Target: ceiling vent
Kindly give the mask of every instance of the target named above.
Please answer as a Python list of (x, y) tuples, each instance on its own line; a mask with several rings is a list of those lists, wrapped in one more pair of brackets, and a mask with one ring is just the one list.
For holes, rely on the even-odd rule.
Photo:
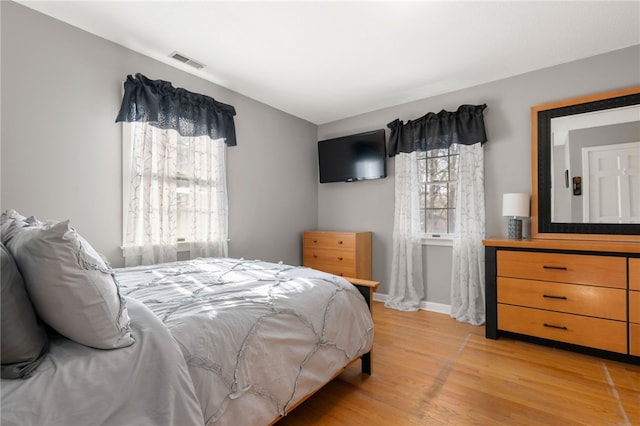
[(203, 69), (204, 67), (205, 66), (176, 51), (175, 51), (169, 55), (172, 58), (183, 63), (191, 66), (197, 69)]

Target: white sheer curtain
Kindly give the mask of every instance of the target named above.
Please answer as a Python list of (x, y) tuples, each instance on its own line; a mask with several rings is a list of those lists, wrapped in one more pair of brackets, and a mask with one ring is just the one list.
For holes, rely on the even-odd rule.
[(395, 156), (395, 202), (393, 240), (393, 254), (390, 287), (385, 306), (391, 308), (406, 311), (415, 311), (419, 309), (420, 302), (424, 296), (424, 284), (420, 217), (417, 151), (410, 153), (400, 153)]
[(484, 161), (483, 156), (483, 146), (480, 142), (472, 145), (460, 145), (458, 189), (455, 218), (455, 232), (453, 242), (452, 277), (451, 288), (451, 317), (463, 322), (479, 325), (485, 323), (485, 277), (484, 248), (482, 242), (485, 235)]
[(225, 139), (212, 140), (207, 136), (190, 138), (189, 158), (187, 163), (191, 168), (190, 194), (188, 206), (188, 233), (186, 237), (190, 244), (190, 251), (191, 257), (226, 257), (228, 253), (228, 209), (226, 176)]
[[(134, 122), (127, 125), (131, 130), (131, 164), (129, 200), (126, 210), (124, 248), (125, 266), (147, 265), (177, 260), (178, 236), (183, 237), (189, 243), (190, 257), (228, 256), (228, 210), (226, 182), (225, 139), (212, 140), (207, 136), (187, 137), (179, 136), (176, 130), (159, 129), (146, 122)], [(187, 183), (178, 186), (178, 181)]]
[(166, 130), (155, 127), (146, 122), (130, 123), (131, 151), (131, 169), (128, 210), (126, 214), (124, 248), (125, 266), (145, 265), (163, 262), (175, 261), (177, 257), (177, 241), (176, 228), (177, 222), (176, 190), (177, 132), (173, 130)]

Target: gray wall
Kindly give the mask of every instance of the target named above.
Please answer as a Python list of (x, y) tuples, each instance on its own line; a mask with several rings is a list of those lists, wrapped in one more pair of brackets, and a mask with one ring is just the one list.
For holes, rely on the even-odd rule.
[[(381, 128), (394, 119), (412, 120), (430, 111), (453, 110), (461, 104), (486, 103), (485, 119), (489, 141), (485, 146), (485, 183), (487, 210), (487, 236), (506, 236), (506, 221), (500, 216), (502, 192), (530, 192), (530, 106), (556, 100), (640, 84), (640, 50), (639, 46), (346, 119), (317, 126), (109, 42), (11, 2), (1, 2), (1, 25), (1, 186), (0, 206), (45, 218), (70, 219), (77, 229), (117, 266), (121, 265), (121, 142), (120, 127), (113, 123), (121, 98), (122, 82), (126, 75), (140, 72), (151, 78), (171, 81), (174, 85), (205, 94), (236, 107), (238, 114), (236, 121), (239, 145), (228, 150), (228, 178), (230, 209), (230, 256), (301, 263), (301, 232), (306, 229), (349, 230), (369, 230), (373, 232), (373, 278), (382, 281), (381, 293), (387, 293), (390, 271), (394, 189), (394, 166), (390, 159), (387, 179), (349, 183), (317, 184), (316, 140)], [(428, 247), (424, 254), (427, 301), (449, 305), (450, 247)]]
[[(488, 141), (485, 146), (486, 237), (506, 237), (506, 221), (501, 215), (502, 194), (506, 192), (531, 192), (531, 163), (530, 108), (535, 105), (640, 84), (640, 45), (606, 54), (506, 79), (369, 113), (319, 126), (318, 137), (323, 139), (380, 128), (386, 128), (386, 124), (397, 118), (404, 120), (415, 119), (431, 111), (454, 110), (461, 104), (487, 104), (485, 119)], [(322, 184), (318, 188), (318, 224), (321, 229), (341, 229), (369, 230), (373, 232), (373, 278), (382, 282), (379, 293), (387, 293), (390, 273), (394, 193), (393, 160), (389, 160), (389, 178), (374, 181)], [(450, 304), (449, 292), (450, 282), (450, 249), (429, 247), (425, 256), (426, 300), (433, 303)]]
[(116, 266), (123, 265), (120, 249), (122, 232), (121, 167), (121, 127), (114, 122), (122, 97), (122, 84), (127, 74), (144, 73), (148, 78), (172, 81), (174, 86), (209, 95), (220, 101), (235, 106), (238, 146), (228, 149), (228, 183), (230, 210), (230, 256), (301, 263), (301, 232), (317, 226), (317, 179), (315, 171), (317, 126), (100, 38), (12, 2), (2, 1), (1, 6), (1, 191), (0, 204), (3, 211), (8, 208), (44, 219), (70, 219), (75, 228)]

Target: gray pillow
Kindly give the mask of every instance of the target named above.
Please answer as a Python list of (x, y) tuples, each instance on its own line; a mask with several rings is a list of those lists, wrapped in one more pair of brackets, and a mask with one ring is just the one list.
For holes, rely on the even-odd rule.
[(128, 346), (134, 342), (130, 328), (130, 321), (124, 299), (120, 296), (118, 286), (111, 269), (85, 239), (77, 234), (67, 221), (54, 224), (41, 225), (40, 223), (28, 224), (15, 222), (9, 225), (8, 232), (13, 237), (8, 241), (7, 246), (22, 273), (26, 287), (37, 313), (47, 324), (66, 337), (78, 343), (100, 349), (110, 349)]
[(6, 245), (11, 236), (8, 231), (9, 226), (14, 222), (23, 223), (25, 222), (27, 218), (16, 211), (12, 209), (8, 209), (0, 215), (0, 235), (2, 244)]
[(4, 245), (0, 243), (0, 278), (1, 284), (0, 305), (1, 327), (0, 357), (1, 361), (0, 376), (4, 379), (13, 379), (29, 377), (35, 369), (43, 360), (47, 352), (48, 342), (45, 329), (38, 321), (34, 310), (24, 286), (24, 282), (13, 258)]

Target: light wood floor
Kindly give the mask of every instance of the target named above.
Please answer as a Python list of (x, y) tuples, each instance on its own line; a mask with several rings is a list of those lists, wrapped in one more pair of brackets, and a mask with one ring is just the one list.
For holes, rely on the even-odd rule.
[(408, 313), (388, 309), (378, 302), (374, 302), (375, 341), (373, 355), (373, 373), (370, 377), (360, 374), (359, 363), (352, 366), (280, 421), (276, 426), (317, 425), (564, 425), (578, 424), (599, 425), (640, 425), (640, 367), (503, 338), (496, 340), (484, 339), (484, 328), (460, 323), (446, 315), (423, 311)]

